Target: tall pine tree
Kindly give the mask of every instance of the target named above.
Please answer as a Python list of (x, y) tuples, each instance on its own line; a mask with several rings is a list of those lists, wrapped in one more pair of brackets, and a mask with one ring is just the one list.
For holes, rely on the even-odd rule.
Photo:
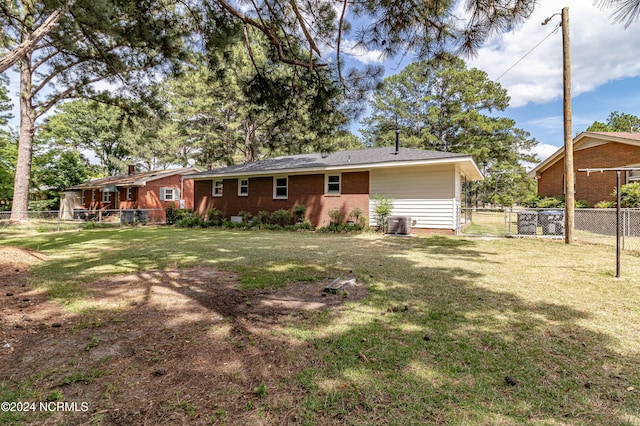
[[(27, 216), (34, 135), (36, 131), (36, 120), (64, 100), (78, 98), (91, 98), (104, 102), (127, 102), (145, 97), (144, 85), (149, 82), (154, 73), (168, 71), (172, 59), (182, 57), (187, 28), (176, 5), (162, 0), (153, 0), (141, 3), (133, 0), (106, 0), (98, 2), (91, 0), (76, 0), (47, 33), (20, 57), (20, 116), (19, 147), (14, 186), (11, 220), (25, 220)], [(4, 32), (3, 45), (23, 43), (30, 39), (46, 18), (60, 9), (61, 2), (14, 0), (0, 8)], [(96, 84), (105, 82), (118, 90), (100, 90)]]

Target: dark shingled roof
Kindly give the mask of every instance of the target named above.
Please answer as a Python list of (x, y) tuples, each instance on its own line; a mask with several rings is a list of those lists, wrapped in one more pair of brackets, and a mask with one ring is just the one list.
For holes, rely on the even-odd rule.
[(329, 153), (315, 153), (278, 157), (196, 173), (188, 176), (188, 178), (194, 178), (228, 174), (254, 174), (264, 172), (304, 169), (321, 169), (345, 166), (345, 167), (364, 166), (371, 164), (412, 162), (459, 158), (470, 158), (467, 154), (404, 148), (400, 148), (397, 156), (394, 147), (382, 147), (357, 150), (341, 151)]
[(189, 168), (167, 169), (158, 171), (142, 172), (137, 172), (133, 174), (123, 174), (115, 176), (93, 179), (87, 182), (70, 187), (68, 190), (77, 190), (103, 188), (111, 186), (127, 187), (128, 186), (145, 186), (147, 182), (178, 174), (183, 175), (192, 174), (199, 169), (191, 167)]

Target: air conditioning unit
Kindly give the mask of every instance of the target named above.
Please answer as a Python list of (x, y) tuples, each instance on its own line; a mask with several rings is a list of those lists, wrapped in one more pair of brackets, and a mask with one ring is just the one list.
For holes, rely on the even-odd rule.
[(389, 216), (387, 223), (387, 234), (394, 234), (407, 235), (411, 233), (411, 223), (412, 225), (411, 217), (407, 216)]

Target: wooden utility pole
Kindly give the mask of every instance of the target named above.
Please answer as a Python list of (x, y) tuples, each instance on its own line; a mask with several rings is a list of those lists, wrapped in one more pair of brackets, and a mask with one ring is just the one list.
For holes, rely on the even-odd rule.
[(567, 7), (562, 9), (561, 17), (562, 21), (563, 51), (563, 85), (564, 89), (563, 100), (564, 130), (564, 151), (565, 199), (565, 244), (572, 244), (574, 236), (575, 196), (574, 192), (575, 184), (573, 153), (572, 122), (571, 87), (570, 35), (569, 18), (569, 12)]

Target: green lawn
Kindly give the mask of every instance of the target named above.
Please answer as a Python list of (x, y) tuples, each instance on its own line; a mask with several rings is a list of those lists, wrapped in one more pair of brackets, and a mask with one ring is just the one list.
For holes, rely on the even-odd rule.
[[(48, 261), (32, 266), (32, 285), (46, 288), (51, 296), (81, 313), (87, 283), (100, 276), (146, 270), (208, 266), (238, 273), (244, 288), (271, 288), (352, 273), (370, 289), (367, 297), (335, 315), (324, 313), (292, 317), (280, 332), (292, 343), (291, 350), (302, 357), (291, 363), (291, 381), (285, 384), (294, 394), (286, 408), (276, 400), (259, 407), (264, 424), (278, 424), (292, 414), (301, 424), (439, 424), (640, 425), (640, 262), (636, 253), (622, 253), (622, 278), (615, 278), (615, 253), (611, 247), (524, 239), (487, 240), (449, 237), (393, 238), (371, 234), (343, 235), (139, 227), (22, 235), (0, 234), (0, 244), (24, 246), (48, 254)], [(6, 383), (0, 386), (0, 400), (12, 399), (24, 384)], [(230, 417), (222, 406), (208, 418), (240, 425), (243, 419)], [(267, 402), (274, 384), (263, 388)]]

